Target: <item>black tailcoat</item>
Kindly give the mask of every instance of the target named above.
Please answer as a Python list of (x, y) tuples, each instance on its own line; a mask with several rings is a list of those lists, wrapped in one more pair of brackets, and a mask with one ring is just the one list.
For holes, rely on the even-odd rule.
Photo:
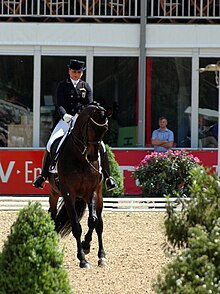
[(80, 80), (75, 88), (73, 84), (69, 77), (68, 78), (60, 82), (59, 83), (57, 88), (56, 103), (57, 110), (60, 117), (62, 118), (65, 113), (72, 114), (70, 115), (74, 115), (77, 113), (81, 112), (82, 108), (93, 102), (93, 97), (92, 90), (89, 84), (82, 80)]

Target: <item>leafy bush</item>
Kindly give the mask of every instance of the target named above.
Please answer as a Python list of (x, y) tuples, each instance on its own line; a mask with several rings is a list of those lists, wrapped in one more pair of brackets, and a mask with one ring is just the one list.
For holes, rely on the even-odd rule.
[[(220, 181), (216, 174), (211, 174), (210, 171), (203, 168), (197, 168), (189, 171), (193, 179), (190, 191), (190, 199), (178, 198), (176, 205), (171, 201), (167, 207), (166, 221), (165, 222), (166, 234), (169, 244), (175, 248), (177, 246), (183, 250), (174, 261), (163, 268), (162, 275), (158, 276), (157, 281), (154, 286), (156, 293), (166, 294), (173, 293), (192, 294), (197, 293), (202, 294), (213, 293), (215, 294), (220, 293), (220, 212)], [(181, 203), (182, 208), (179, 212), (174, 208)]]
[(114, 154), (109, 146), (110, 145), (105, 144), (106, 149), (108, 156), (110, 168), (111, 175), (116, 181), (119, 187), (111, 191), (106, 191), (106, 188), (104, 182), (103, 180), (103, 195), (106, 196), (120, 196), (124, 194), (124, 188), (123, 177), (122, 177), (118, 163), (115, 158)]
[(71, 289), (63, 263), (63, 252), (60, 251), (58, 246), (59, 238), (58, 234), (55, 231), (54, 224), (49, 215), (41, 207), (41, 203), (30, 203), (27, 207), (20, 210), (17, 220), (11, 227), (11, 232), (4, 244), (3, 250), (0, 255), (0, 293), (5, 294), (34, 294), (39, 293), (50, 294), (55, 293), (66, 294), (71, 293)]
[(190, 294), (196, 294), (194, 293), (205, 294), (211, 293), (215, 294), (220, 293), (220, 241), (220, 219), (218, 219), (210, 232), (208, 232), (205, 228), (198, 225), (193, 228), (189, 229), (189, 248), (187, 248), (171, 263), (167, 267), (163, 268), (163, 274), (158, 276), (157, 281), (154, 286), (155, 292), (159, 294), (171, 294), (175, 293)]
[[(216, 221), (220, 215), (220, 183), (219, 179), (216, 174), (210, 174), (209, 171), (203, 168), (197, 168), (190, 171), (191, 176), (193, 180), (192, 185), (189, 189), (190, 193), (188, 195), (190, 198), (187, 199), (181, 198), (179, 194), (176, 202), (168, 202), (166, 209), (166, 213), (165, 226), (167, 239), (170, 244), (175, 247), (175, 246), (179, 247), (187, 246), (189, 233), (188, 232), (190, 227), (196, 226), (197, 224), (203, 226), (209, 232), (213, 229), (213, 225), (215, 225)], [(181, 203), (181, 210), (179, 211), (174, 208)]]
[(198, 166), (200, 163), (199, 159), (188, 153), (184, 150), (168, 150), (170, 151), (160, 153), (154, 152), (149, 155), (146, 155), (134, 172), (134, 177), (138, 180), (144, 195), (147, 196), (157, 196), (161, 197), (168, 194), (175, 196), (177, 192), (180, 196), (188, 195), (189, 191), (189, 186), (192, 182), (192, 177), (190, 173), (191, 169)]

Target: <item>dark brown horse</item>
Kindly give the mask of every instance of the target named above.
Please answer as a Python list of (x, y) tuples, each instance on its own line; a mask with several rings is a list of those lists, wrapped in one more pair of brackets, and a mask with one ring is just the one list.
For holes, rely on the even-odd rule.
[[(51, 215), (55, 222), (56, 229), (63, 237), (71, 232), (76, 239), (77, 245), (77, 256), (80, 262), (80, 267), (85, 268), (91, 267), (85, 258), (85, 254), (89, 253), (93, 230), (95, 229), (98, 237), (98, 243), (99, 247), (98, 252), (98, 265), (103, 267), (106, 263), (102, 237), (103, 228), (102, 211), (103, 207), (102, 186), (102, 175), (100, 161), (100, 152), (102, 139), (108, 127), (108, 117), (112, 114), (103, 108), (97, 105), (88, 105), (80, 114), (75, 123), (74, 127), (69, 133), (57, 163), (57, 168), (59, 181), (57, 181), (57, 174), (50, 174), (49, 179), (51, 188), (50, 199), (50, 209)], [(81, 229), (80, 221), (86, 208), (87, 204), (89, 212), (88, 223), (88, 231), (83, 242), (81, 241), (82, 227)], [(62, 195), (63, 198), (60, 209), (57, 208), (58, 198)]]

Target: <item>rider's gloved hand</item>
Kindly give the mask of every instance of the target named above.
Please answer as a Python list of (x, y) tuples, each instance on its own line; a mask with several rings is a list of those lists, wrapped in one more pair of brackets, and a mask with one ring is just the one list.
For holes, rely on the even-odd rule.
[(64, 113), (63, 120), (67, 123), (69, 123), (73, 117), (72, 115), (66, 113), (65, 115)]

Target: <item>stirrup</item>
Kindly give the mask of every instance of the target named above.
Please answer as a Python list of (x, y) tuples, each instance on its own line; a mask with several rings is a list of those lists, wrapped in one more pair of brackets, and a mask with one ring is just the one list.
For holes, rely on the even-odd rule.
[(45, 181), (46, 180), (45, 177), (44, 177), (41, 175), (39, 175), (35, 180), (33, 184), (34, 187), (38, 188), (42, 188), (43, 190), (43, 184)]
[(112, 191), (114, 189), (118, 188), (118, 186), (114, 178), (110, 176), (110, 177), (106, 179), (105, 184), (107, 192), (108, 191)]

